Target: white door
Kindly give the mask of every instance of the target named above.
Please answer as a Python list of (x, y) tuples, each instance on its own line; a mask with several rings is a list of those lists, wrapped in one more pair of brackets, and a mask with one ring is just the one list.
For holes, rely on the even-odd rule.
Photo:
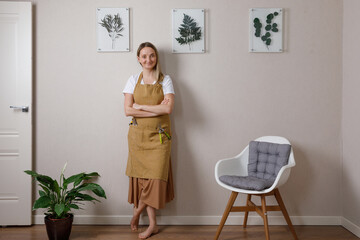
[(32, 189), (31, 179), (23, 170), (32, 169), (32, 69), (32, 23), (31, 2), (4, 2), (0, 1), (0, 225), (31, 225), (31, 199)]

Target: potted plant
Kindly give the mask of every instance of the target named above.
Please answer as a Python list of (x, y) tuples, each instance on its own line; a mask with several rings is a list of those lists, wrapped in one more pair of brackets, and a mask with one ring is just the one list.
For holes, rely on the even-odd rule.
[(94, 178), (100, 176), (97, 172), (87, 173), (84, 172), (65, 178), (64, 173), (67, 163), (62, 170), (59, 181), (55, 180), (48, 176), (39, 174), (33, 171), (28, 170), (24, 172), (35, 178), (42, 190), (39, 190), (40, 197), (36, 200), (33, 206), (33, 210), (46, 207), (47, 211), (44, 218), (48, 236), (50, 240), (68, 240), (71, 232), (73, 218), (73, 214), (70, 213), (71, 209), (81, 209), (82, 202), (87, 201), (93, 202), (96, 201), (100, 202), (99, 200), (82, 192), (90, 191), (99, 197), (106, 198), (105, 192), (101, 186), (95, 183), (90, 183)]

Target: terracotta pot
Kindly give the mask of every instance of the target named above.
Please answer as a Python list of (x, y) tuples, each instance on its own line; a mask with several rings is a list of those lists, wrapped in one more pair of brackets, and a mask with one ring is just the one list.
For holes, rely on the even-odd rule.
[(70, 235), (72, 226), (73, 218), (73, 214), (69, 214), (66, 218), (60, 219), (52, 219), (51, 216), (47, 216), (44, 218), (47, 231), (47, 233), (49, 240), (68, 240)]

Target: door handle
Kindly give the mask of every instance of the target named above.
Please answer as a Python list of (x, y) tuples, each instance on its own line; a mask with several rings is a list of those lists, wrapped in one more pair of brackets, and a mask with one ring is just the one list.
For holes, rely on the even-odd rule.
[(21, 109), (23, 113), (24, 112), (28, 112), (29, 110), (29, 106), (10, 106), (10, 108), (15, 109)]

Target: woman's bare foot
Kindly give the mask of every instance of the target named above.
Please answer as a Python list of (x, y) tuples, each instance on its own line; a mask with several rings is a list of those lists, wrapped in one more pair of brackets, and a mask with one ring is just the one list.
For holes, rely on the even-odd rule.
[(143, 232), (138, 235), (139, 238), (142, 239), (146, 239), (150, 237), (152, 235), (158, 233), (158, 231), (159, 231), (157, 226), (156, 225), (154, 226), (149, 226), (146, 231)]
[(137, 231), (138, 229), (139, 220), (140, 214), (138, 213), (136, 208), (135, 207), (133, 211), (133, 215), (130, 225), (131, 223), (131, 230), (133, 231)]

